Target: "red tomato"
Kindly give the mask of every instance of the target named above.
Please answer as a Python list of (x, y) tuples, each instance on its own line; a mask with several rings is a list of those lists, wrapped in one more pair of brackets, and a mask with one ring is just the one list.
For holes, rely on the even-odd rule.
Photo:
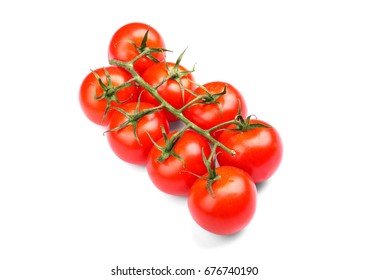
[[(162, 111), (158, 111), (146, 115), (137, 121), (136, 126), (136, 134), (139, 140), (139, 143), (137, 140), (134, 133), (134, 128), (132, 124), (130, 124), (118, 130), (108, 132), (107, 135), (108, 142), (111, 148), (116, 155), (125, 162), (142, 165), (146, 164), (148, 154), (153, 145), (147, 133), (156, 141), (163, 136), (161, 127), (163, 126), (166, 132), (169, 132), (169, 125), (167, 120)], [(112, 116), (111, 120), (108, 126), (108, 130), (118, 127), (127, 121), (128, 119), (125, 115), (120, 112), (116, 111)], [(137, 105), (136, 101), (132, 103), (128, 103), (121, 108), (127, 112), (127, 113), (132, 114), (135, 112)], [(139, 112), (154, 107), (152, 104), (140, 102)]]
[[(146, 47), (155, 48), (165, 48), (165, 44), (163, 39), (159, 33), (152, 27), (146, 24), (140, 23), (134, 22), (136, 23), (130, 23), (123, 26), (115, 32), (110, 42), (108, 50), (108, 54), (109, 60), (113, 59), (118, 60), (125, 62), (131, 61), (133, 59), (140, 53), (132, 43), (134, 43), (137, 47), (141, 47), (142, 41), (149, 27), (148, 38), (147, 36)], [(134, 67), (137, 72), (141, 73), (151, 65), (156, 63), (151, 59), (145, 56), (135, 62)], [(159, 61), (163, 60), (165, 56), (165, 52), (160, 52), (156, 53), (153, 53), (152, 56), (155, 60)]]
[[(118, 67), (112, 66), (97, 69), (93, 71), (99, 76), (106, 87), (105, 89), (99, 84), (98, 80), (92, 72), (86, 76), (81, 85), (79, 93), (79, 100), (81, 108), (88, 119), (97, 124), (106, 126), (110, 120), (112, 112), (110, 110), (107, 114), (104, 122), (102, 124), (103, 117), (105, 113), (106, 107), (108, 104), (106, 100), (116, 95), (117, 100), (121, 102), (128, 100), (131, 102), (137, 101), (138, 93), (136, 85), (117, 90), (116, 88), (131, 79), (132, 77), (128, 72)], [(121, 107), (122, 105), (111, 100), (111, 106)], [(110, 76), (111, 85), (110, 86), (106, 76), (105, 69)], [(97, 98), (105, 94), (107, 97), (100, 100), (95, 99)]]
[[(191, 121), (203, 129), (209, 129), (223, 122), (233, 120), (238, 113), (239, 104), (241, 107), (241, 113), (245, 116), (247, 111), (246, 104), (240, 92), (235, 87), (230, 84), (222, 82), (212, 82), (203, 85), (211, 95), (217, 94), (223, 92), (226, 85), (226, 93), (218, 98), (216, 101), (219, 104), (208, 104), (205, 102), (200, 101), (200, 103), (192, 105), (183, 112), (186, 117)], [(196, 94), (201, 95), (205, 95), (206, 91), (199, 86), (195, 91)], [(190, 95), (190, 97), (187, 101), (187, 103), (194, 99), (196, 96)], [(213, 132), (212, 134), (216, 136)]]
[[(174, 79), (170, 79), (162, 84), (158, 89), (159, 95), (175, 108), (179, 109), (183, 107), (187, 98), (188, 100), (190, 93), (186, 90), (194, 90), (196, 85), (189, 81), (194, 81), (193, 75), (190, 73), (180, 78), (184, 91), (182, 92), (181, 88), (178, 82)], [(142, 77), (149, 85), (154, 86), (160, 84), (169, 74), (167, 68), (170, 72), (174, 68), (175, 64), (170, 62), (162, 62), (153, 65), (146, 70), (142, 75)], [(147, 102), (157, 105), (160, 103), (147, 91), (140, 87), (140, 91), (142, 91), (141, 100)], [(176, 116), (165, 110), (164, 111), (166, 116), (169, 122), (176, 121), (179, 119)], [(178, 72), (187, 72), (188, 70), (180, 65), (178, 68)]]
[[(195, 131), (187, 130), (174, 145), (173, 152), (181, 158), (181, 160), (171, 155), (162, 162), (158, 160), (162, 153), (157, 147), (153, 146), (149, 154), (147, 164), (147, 170), (150, 178), (157, 188), (166, 193), (174, 195), (187, 195), (190, 189), (197, 177), (193, 173), (199, 176), (203, 175), (207, 170), (202, 158), (202, 149), (206, 157), (209, 157), (211, 150), (207, 140)], [(165, 147), (164, 137), (157, 142), (160, 147)], [(169, 140), (176, 133), (172, 132), (168, 136)]]
[[(212, 183), (213, 197), (206, 188), (207, 181), (201, 178), (197, 179), (191, 188), (188, 199), (188, 205), (190, 213), (194, 219), (202, 228), (215, 234), (226, 235), (232, 234), (238, 232), (248, 225), (254, 215), (256, 208), (257, 192), (256, 187), (248, 174), (244, 171), (235, 167), (229, 166), (221, 166), (216, 169), (216, 172), (221, 178)], [(203, 176), (209, 176), (207, 174)]]
[[(220, 165), (231, 165), (242, 169), (249, 173), (255, 183), (263, 182), (272, 176), (279, 166), (281, 162), (283, 151), (282, 141), (277, 130), (265, 122), (260, 120), (251, 119), (249, 124), (261, 124), (269, 127), (258, 127), (250, 129), (246, 131), (240, 131), (224, 130), (219, 137), (218, 140), (226, 146), (237, 153), (233, 156), (231, 155), (220, 148), (218, 148), (218, 154), (217, 159)], [(228, 128), (235, 128), (235, 126), (231, 126)]]

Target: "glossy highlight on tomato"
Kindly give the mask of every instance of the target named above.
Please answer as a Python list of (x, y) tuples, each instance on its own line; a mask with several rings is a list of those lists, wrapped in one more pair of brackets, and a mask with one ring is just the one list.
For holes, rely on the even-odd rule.
[[(216, 180), (212, 185), (213, 195), (206, 189), (207, 181), (202, 178), (197, 179), (191, 188), (188, 199), (188, 207), (191, 215), (198, 225), (210, 232), (221, 235), (230, 235), (238, 232), (248, 225), (252, 219), (255, 213), (257, 201), (257, 192), (256, 187), (250, 176), (244, 171), (238, 168), (230, 166), (222, 166), (215, 169), (220, 179)], [(206, 173), (204, 177), (209, 176)]]

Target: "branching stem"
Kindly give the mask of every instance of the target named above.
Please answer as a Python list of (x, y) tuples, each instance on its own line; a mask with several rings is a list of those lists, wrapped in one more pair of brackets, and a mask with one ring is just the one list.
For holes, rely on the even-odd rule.
[(232, 155), (235, 155), (235, 151), (230, 149), (212, 137), (210, 133), (213, 129), (205, 130), (201, 128), (192, 122), (184, 116), (182, 112), (189, 106), (185, 105), (182, 109), (176, 109), (160, 96), (156, 88), (148, 84), (135, 70), (133, 66), (134, 62), (140, 58), (150, 53), (149, 49), (147, 49), (142, 52), (135, 58), (131, 61), (127, 62), (111, 59), (110, 62), (111, 65), (115, 65), (125, 69), (132, 75), (134, 81), (150, 93), (162, 106), (165, 109), (174, 115), (183, 122), (185, 126), (195, 131), (205, 137), (209, 141), (213, 144), (216, 145)]

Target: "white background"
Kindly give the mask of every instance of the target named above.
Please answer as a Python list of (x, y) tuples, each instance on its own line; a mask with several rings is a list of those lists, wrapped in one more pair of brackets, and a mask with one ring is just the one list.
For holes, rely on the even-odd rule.
[[(88, 1), (56, 2), (40, 1), (3, 1), (0, 8), (1, 50), (0, 129), (0, 279), (134, 279), (127, 277), (110, 276), (110, 272), (115, 266), (145, 268), (155, 267), (190, 268), (203, 271), (207, 266), (257, 266), (260, 274), (253, 279), (367, 279), (368, 221), (367, 149), (368, 37), (368, 9), (365, 1), (286, 1)], [(169, 57), (172, 61), (188, 46), (182, 65), (190, 68), (196, 62), (195, 79), (201, 83), (217, 80), (229, 82), (242, 91), (250, 112), (275, 126), (282, 136), (285, 150), (282, 164), (276, 174), (259, 189), (257, 213), (247, 229), (231, 237), (217, 236), (204, 231), (195, 224), (189, 214), (185, 199), (168, 196), (157, 190), (150, 182), (144, 168), (123, 163), (110, 150), (101, 128), (89, 122), (83, 115), (78, 102), (79, 85), (89, 70), (108, 65), (107, 46), (112, 35), (120, 26), (133, 21), (145, 22), (156, 28), (165, 39), (166, 47), (175, 51)], [(176, 277), (182, 279), (204, 279), (204, 276)], [(244, 279), (236, 276), (221, 279)]]

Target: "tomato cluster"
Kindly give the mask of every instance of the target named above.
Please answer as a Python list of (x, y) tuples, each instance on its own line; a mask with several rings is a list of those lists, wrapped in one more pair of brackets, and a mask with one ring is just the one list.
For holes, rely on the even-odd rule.
[[(234, 86), (227, 82), (215, 81), (202, 84), (196, 83), (193, 74), (194, 70), (189, 70), (181, 65), (182, 53), (175, 63), (166, 61), (166, 52), (164, 40), (157, 30), (143, 23), (129, 23), (118, 29), (112, 37), (108, 48), (109, 66), (97, 69), (88, 74), (82, 82), (79, 94), (80, 105), (87, 118), (93, 122), (106, 128), (107, 141), (112, 150), (121, 160), (133, 164), (145, 165), (153, 184), (161, 191), (171, 195), (187, 196), (189, 211), (195, 221), (203, 228), (213, 233), (224, 235), (236, 233), (248, 225), (254, 215), (257, 202), (256, 184), (269, 179), (277, 169), (281, 162), (283, 150), (280, 136), (275, 128), (267, 123), (247, 115), (247, 106), (243, 96)], [(180, 123), (179, 128), (171, 130), (169, 125), (173, 122)]]

